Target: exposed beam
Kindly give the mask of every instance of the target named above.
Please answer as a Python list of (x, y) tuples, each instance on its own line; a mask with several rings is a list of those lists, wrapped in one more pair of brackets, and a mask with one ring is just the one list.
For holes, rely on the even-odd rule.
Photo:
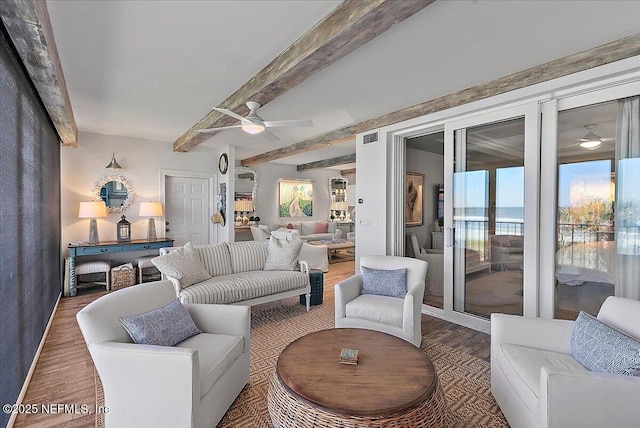
[(77, 129), (66, 85), (55, 42), (48, 12), (44, 0), (0, 0), (0, 16), (27, 71), (51, 119), (64, 146), (77, 147)]
[(350, 168), (352, 169), (341, 170), (341, 175), (345, 176), (348, 175), (354, 175), (356, 172), (356, 168)]
[[(276, 58), (218, 106), (231, 110), (243, 116), (249, 112), (244, 103), (250, 100), (264, 105), (301, 83), (311, 76), (383, 33), (395, 24), (401, 22), (435, 1), (431, 0), (347, 0), (303, 35)], [(198, 134), (197, 130), (235, 124), (237, 120), (212, 110), (173, 143), (173, 150), (185, 152), (216, 134)]]
[(247, 166), (275, 160), (355, 139), (356, 134), (382, 127), (501, 94), (565, 76), (621, 60), (640, 55), (640, 33), (625, 38), (571, 55), (469, 88), (384, 115), (325, 133), (297, 143), (241, 160), (241, 164)]
[(356, 158), (356, 153), (329, 159), (303, 164), (297, 166), (297, 171), (303, 171), (313, 169), (317, 169), (330, 167), (339, 165), (343, 165), (355, 162)]
[(316, 144), (309, 144), (306, 142), (315, 140), (315, 137), (309, 140), (276, 149), (248, 158), (241, 160), (241, 166), (249, 166), (267, 162), (314, 150), (321, 148), (343, 143), (351, 141), (355, 141), (355, 134), (344, 137), (325, 140), (322, 137), (328, 134), (322, 134), (319, 139)]

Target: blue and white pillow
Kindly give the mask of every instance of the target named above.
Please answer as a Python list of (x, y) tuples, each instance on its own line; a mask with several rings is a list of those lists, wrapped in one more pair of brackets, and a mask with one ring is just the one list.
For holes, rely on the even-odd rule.
[(361, 294), (372, 294), (393, 297), (404, 298), (407, 292), (407, 283), (406, 278), (407, 268), (392, 270), (381, 270), (373, 269), (362, 266), (362, 287)]
[(574, 324), (570, 346), (570, 352), (573, 357), (590, 371), (601, 372), (631, 376), (640, 376), (640, 341), (633, 338), (603, 323), (585, 312), (581, 311)]
[(197, 327), (187, 310), (178, 299), (174, 299), (164, 307), (140, 314), (121, 317), (120, 321), (129, 334), (133, 341), (137, 344), (142, 344), (166, 346), (173, 346), (180, 342), (201, 332)]
[(198, 256), (190, 241), (181, 249), (173, 251), (168, 254), (153, 258), (151, 261), (158, 269), (163, 274), (180, 280), (180, 287), (184, 288), (200, 282), (208, 280), (211, 276)]

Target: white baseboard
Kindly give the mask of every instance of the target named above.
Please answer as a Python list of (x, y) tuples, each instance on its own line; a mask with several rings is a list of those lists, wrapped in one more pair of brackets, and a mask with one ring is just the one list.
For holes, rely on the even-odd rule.
[[(48, 322), (33, 360), (24, 382), (22, 388), (16, 401), (16, 404), (21, 405), (36, 367), (40, 355), (47, 337), (59, 304), (62, 294), (60, 293), (55, 304)], [(19, 413), (12, 413), (7, 425), (7, 428), (12, 428)]]

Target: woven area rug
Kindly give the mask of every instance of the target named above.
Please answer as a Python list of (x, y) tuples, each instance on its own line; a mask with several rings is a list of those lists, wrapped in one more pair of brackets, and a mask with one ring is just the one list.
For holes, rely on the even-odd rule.
[[(332, 304), (315, 305), (308, 314), (302, 305), (295, 303), (256, 310), (252, 312), (250, 381), (240, 394), (218, 426), (222, 428), (241, 427), (272, 427), (267, 408), (266, 399), (270, 377), (273, 372), (279, 353), (292, 341), (309, 333), (334, 327), (334, 309)], [(423, 337), (421, 348), (434, 363), (447, 400), (446, 427), (509, 427), (490, 391), (490, 366), (488, 362)], [(98, 379), (97, 382), (97, 402), (101, 405), (104, 401)], [(97, 420), (96, 426), (102, 426), (103, 421)]]

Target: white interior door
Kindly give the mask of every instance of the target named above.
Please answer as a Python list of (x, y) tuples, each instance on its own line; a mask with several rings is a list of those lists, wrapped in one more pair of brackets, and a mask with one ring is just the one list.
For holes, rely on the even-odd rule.
[(197, 245), (210, 244), (210, 229), (212, 225), (209, 212), (211, 204), (211, 198), (210, 180), (206, 178), (192, 177), (165, 176), (165, 190), (166, 222), (165, 227), (166, 237), (174, 239), (174, 246), (181, 246), (188, 242)]
[(496, 312), (533, 316), (537, 316), (538, 252), (539, 138), (540, 120), (538, 103), (525, 105), (458, 120), (445, 125), (445, 305), (445, 317), (457, 323), (488, 332), (491, 313)]

